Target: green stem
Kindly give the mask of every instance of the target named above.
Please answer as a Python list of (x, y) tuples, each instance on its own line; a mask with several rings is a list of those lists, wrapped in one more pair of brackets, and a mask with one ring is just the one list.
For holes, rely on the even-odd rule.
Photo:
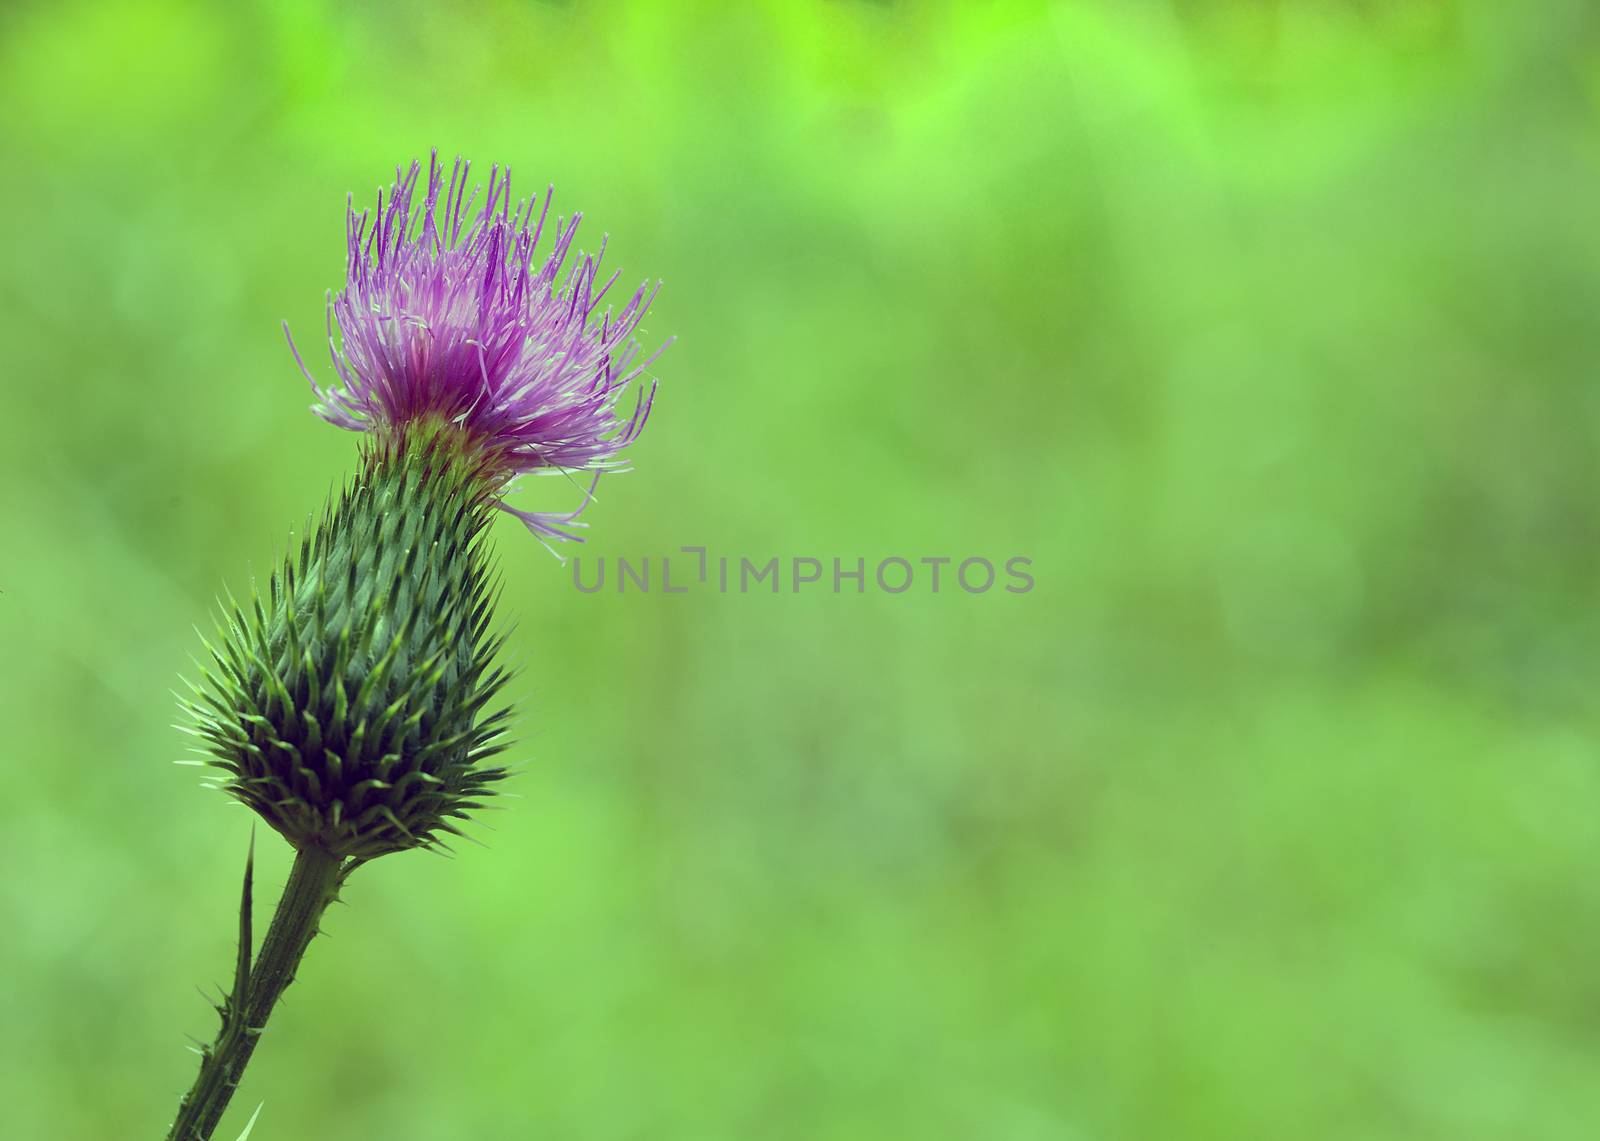
[(270, 1015), (281, 994), (293, 980), (301, 958), (317, 930), (321, 916), (338, 893), (343, 859), (316, 848), (298, 850), (289, 878), (260, 951), (248, 973), (247, 986), (237, 987), (222, 1009), (223, 1024), (215, 1043), (203, 1052), (200, 1072), (181, 1104), (167, 1141), (208, 1141), (227, 1106)]

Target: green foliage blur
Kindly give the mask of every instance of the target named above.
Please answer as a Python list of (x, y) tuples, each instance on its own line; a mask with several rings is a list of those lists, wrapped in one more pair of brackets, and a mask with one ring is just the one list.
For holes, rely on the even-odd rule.
[[(197, 784), (173, 698), (223, 589), (246, 592), (353, 466), (354, 438), (315, 420), (279, 327), (287, 318), (320, 376), (324, 292), (343, 276), (343, 209), (430, 148), (512, 166), (524, 191), (550, 183), (629, 283), (665, 279), (646, 337), (676, 336), (634, 472), (602, 482), (583, 561), (669, 554), (868, 560), (869, 590), (589, 594), (509, 517), (497, 530), (520, 715), (517, 793), (453, 859), (404, 853), (357, 872), (277, 1016), (218, 1137), (233, 1138), (263, 1101), (253, 1138), (1137, 1141), (1592, 1139), (1600, 1126), (1600, 758), (1596, 756), (1600, 455), (1600, 19), (1586, 2), (1063, 0), (1057, 3), (401, 4), (131, 2), (10, 4), (0, 11), (3, 411), (0, 415), (0, 1043), (0, 1134), (60, 1141), (161, 1136), (215, 1021), (194, 986), (227, 983), (250, 816)], [(1031, 593), (875, 589), (879, 559), (1031, 557)], [(258, 931), (288, 867), (283, 843), (258, 835)], [(571, 487), (529, 480), (519, 505), (568, 506)]]

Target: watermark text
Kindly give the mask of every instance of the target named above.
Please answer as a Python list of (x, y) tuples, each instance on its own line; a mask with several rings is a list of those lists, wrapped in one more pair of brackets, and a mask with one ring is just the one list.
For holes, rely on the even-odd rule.
[(891, 556), (871, 561), (866, 557), (771, 556), (761, 559), (730, 555), (713, 555), (704, 546), (684, 546), (677, 555), (571, 557), (573, 587), (581, 593), (685, 594), (698, 591), (722, 594), (888, 594), (961, 592), (972, 596), (996, 592), (1027, 594), (1034, 590), (1033, 560), (1023, 555), (994, 560), (985, 557)]

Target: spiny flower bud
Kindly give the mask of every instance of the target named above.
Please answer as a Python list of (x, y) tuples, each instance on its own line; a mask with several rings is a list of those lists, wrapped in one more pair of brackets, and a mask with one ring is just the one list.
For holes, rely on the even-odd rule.
[(504, 747), (500, 733), (509, 710), (492, 704), (508, 675), (492, 662), (502, 639), (490, 633), (493, 592), (484, 542), (494, 484), (449, 426), (417, 421), (379, 437), (365, 450), (360, 473), (249, 606), (231, 608), (192, 706), (216, 764), (228, 774), (224, 786), (295, 845), (361, 859), (434, 843), (475, 807), (505, 771), (483, 763)]

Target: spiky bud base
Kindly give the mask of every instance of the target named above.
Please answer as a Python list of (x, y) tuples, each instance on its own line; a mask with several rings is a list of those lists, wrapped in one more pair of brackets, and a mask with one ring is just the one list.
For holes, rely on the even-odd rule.
[(505, 773), (483, 762), (499, 752), (507, 708), (490, 708), (508, 675), (492, 661), (504, 637), (491, 634), (493, 596), (485, 534), (496, 492), (481, 457), (459, 431), (444, 424), (417, 421), (370, 439), (359, 475), (327, 509), (320, 522), (247, 607), (231, 603), (191, 706), (228, 790), (297, 847), (358, 860), (441, 842)]

